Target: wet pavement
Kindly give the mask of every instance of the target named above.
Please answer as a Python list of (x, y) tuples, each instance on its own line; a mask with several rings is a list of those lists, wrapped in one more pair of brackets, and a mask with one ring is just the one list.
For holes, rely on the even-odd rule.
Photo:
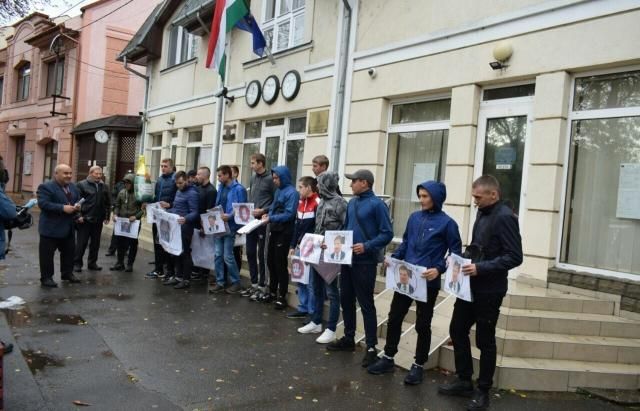
[[(6, 410), (73, 410), (83, 408), (98, 410), (217, 410), (225, 409), (300, 410), (382, 409), (387, 410), (462, 410), (467, 400), (438, 396), (437, 385), (449, 378), (437, 371), (429, 371), (422, 386), (410, 387), (402, 385), (405, 371), (399, 369), (392, 375), (370, 376), (359, 366), (363, 353), (329, 353), (314, 341), (315, 335), (298, 335), (295, 330), (301, 323), (286, 318), (270, 306), (251, 302), (239, 296), (208, 295), (204, 283), (185, 291), (178, 291), (142, 277), (150, 267), (151, 254), (140, 249), (133, 273), (110, 273), (107, 268), (115, 261), (101, 251), (99, 263), (104, 269), (99, 273), (80, 272), (81, 284), (61, 284), (58, 272), (55, 279), (61, 286), (56, 289), (41, 289), (37, 259), (37, 226), (30, 230), (14, 232), (13, 250), (0, 267), (0, 297), (19, 296), (28, 302), (19, 310), (4, 310), (0, 318), (0, 339), (15, 343), (15, 352), (4, 357), (4, 400)], [(613, 410), (622, 408), (606, 402), (571, 393), (552, 394), (501, 391), (493, 393), (492, 410)]]

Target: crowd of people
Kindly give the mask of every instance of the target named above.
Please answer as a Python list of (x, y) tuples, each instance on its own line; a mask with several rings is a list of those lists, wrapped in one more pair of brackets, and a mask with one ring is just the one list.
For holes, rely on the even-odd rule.
[[(285, 165), (267, 169), (265, 155), (257, 152), (251, 156), (251, 176), (248, 188), (239, 183), (237, 167), (223, 165), (216, 169), (217, 188), (211, 183), (211, 171), (206, 166), (189, 172), (175, 171), (171, 159), (161, 160), (161, 173), (155, 185), (154, 202), (166, 212), (178, 215), (183, 252), (176, 257), (160, 246), (158, 224), (153, 224), (154, 252), (154, 269), (145, 275), (175, 289), (188, 289), (193, 282), (209, 280), (209, 293), (238, 294), (252, 301), (270, 304), (277, 310), (286, 310), (289, 287), (288, 259), (299, 250), (302, 238), (308, 233), (323, 235), (330, 230), (352, 231), (352, 264), (341, 265), (340, 275), (329, 283), (311, 266), (308, 284), (297, 283), (298, 306), (285, 317), (302, 321), (297, 331), (302, 334), (320, 334), (315, 341), (331, 351), (355, 351), (356, 303), (360, 308), (364, 326), (366, 347), (362, 365), (370, 374), (386, 374), (394, 369), (403, 320), (414, 300), (405, 293), (394, 292), (389, 314), (387, 339), (382, 354), (377, 349), (377, 320), (374, 292), (379, 263), (389, 264), (383, 252), (394, 236), (388, 207), (374, 192), (374, 174), (365, 168), (343, 176), (349, 180), (353, 196), (348, 202), (339, 190), (339, 175), (329, 170), (329, 159), (322, 154), (313, 158), (312, 174), (292, 181), (290, 170)], [(506, 293), (508, 271), (522, 263), (522, 249), (517, 216), (500, 199), (500, 185), (493, 176), (482, 176), (472, 183), (472, 196), (479, 210), (468, 250), (475, 250), (471, 264), (462, 266), (461, 273), (470, 277), (473, 302), (457, 299), (449, 329), (455, 353), (456, 380), (438, 388), (441, 394), (472, 397), (467, 409), (487, 410), (496, 360), (495, 329), (502, 300)], [(112, 218), (125, 218), (133, 222), (142, 218), (146, 205), (135, 199), (133, 174), (125, 176), (114, 194), (110, 195), (102, 180), (102, 169), (92, 166), (86, 179), (73, 185), (71, 167), (61, 164), (56, 167), (54, 179), (38, 187), (38, 202), (42, 212), (39, 222), (41, 286), (55, 288), (53, 259), (56, 249), (60, 252), (61, 281), (73, 283), (80, 281), (73, 273), (82, 271), (85, 248), (89, 248), (87, 270), (100, 270), (97, 260), (102, 226)], [(446, 187), (442, 182), (426, 181), (415, 187), (420, 209), (409, 216), (401, 243), (389, 257), (427, 268), (421, 275), (427, 282), (427, 301), (417, 301), (416, 331), (418, 335), (414, 362), (405, 379), (407, 385), (421, 384), (431, 342), (431, 323), (434, 307), (449, 254), (463, 255), (458, 225), (441, 209), (446, 200)], [(190, 246), (195, 229), (203, 229), (200, 215), (214, 207), (220, 207), (229, 232), (215, 238), (215, 272), (193, 266)], [(253, 216), (264, 223), (246, 235), (245, 247), (251, 283), (243, 290), (240, 279), (242, 246), (237, 246), (237, 232), (240, 227), (234, 220), (233, 203), (254, 204)], [(132, 272), (138, 245), (138, 239), (115, 235), (107, 255), (117, 255), (117, 261), (110, 270)], [(469, 331), (476, 324), (476, 344), (481, 351), (479, 377), (474, 389)], [(337, 340), (336, 329), (341, 312), (345, 334)], [(339, 257), (345, 252), (328, 248)], [(326, 299), (328, 303), (328, 316), (324, 315)]]

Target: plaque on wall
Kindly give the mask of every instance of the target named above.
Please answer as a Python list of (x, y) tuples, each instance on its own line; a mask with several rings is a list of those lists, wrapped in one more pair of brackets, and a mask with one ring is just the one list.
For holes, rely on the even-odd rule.
[(328, 132), (328, 128), (329, 110), (322, 110), (320, 111), (314, 111), (309, 113), (308, 130), (308, 134), (325, 134)]
[(23, 173), (25, 175), (31, 175), (32, 173), (32, 167), (33, 153), (31, 152), (25, 152), (24, 156)]

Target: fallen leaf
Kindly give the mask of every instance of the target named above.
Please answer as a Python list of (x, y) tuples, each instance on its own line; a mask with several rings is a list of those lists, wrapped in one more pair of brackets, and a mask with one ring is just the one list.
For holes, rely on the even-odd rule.
[(74, 405), (83, 406), (89, 406), (92, 405), (88, 403), (83, 401), (78, 400), (74, 400), (73, 403)]
[(301, 396), (296, 396), (295, 399), (297, 400), (301, 400), (304, 398)]
[(222, 379), (216, 379), (216, 383), (217, 382), (221, 383), (225, 381)]

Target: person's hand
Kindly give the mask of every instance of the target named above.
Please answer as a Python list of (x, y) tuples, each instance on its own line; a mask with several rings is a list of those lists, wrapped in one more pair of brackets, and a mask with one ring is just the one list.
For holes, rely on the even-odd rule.
[(438, 268), (430, 268), (421, 274), (422, 278), (426, 278), (429, 281), (433, 280), (438, 277), (439, 273), (440, 272), (436, 269)]
[(199, 234), (200, 238), (205, 238), (205, 234), (204, 230), (199, 230)]
[(262, 221), (265, 223), (269, 223), (269, 216), (268, 214), (264, 214), (262, 217)]
[(165, 209), (170, 208), (170, 204), (164, 201), (160, 201), (159, 203), (160, 207)]
[(67, 214), (72, 214), (76, 211), (76, 207), (71, 205), (64, 205), (63, 208), (63, 212)]
[(117, 222), (117, 218), (115, 215), (112, 220), (114, 223)]
[(295, 251), (295, 249), (289, 249), (289, 251), (288, 256), (290, 257), (294, 255)]
[(462, 266), (462, 271), (464, 275), (471, 276), (475, 276), (478, 274), (476, 264), (467, 264)]
[(261, 216), (263, 213), (264, 212), (263, 209), (259, 208), (254, 208), (252, 215), (257, 218)]
[(385, 269), (389, 267), (390, 266), (390, 262), (388, 257), (385, 257), (383, 264)]
[(327, 245), (323, 242), (320, 246), (321, 249), (325, 250), (327, 249)]
[(357, 243), (352, 246), (353, 253), (357, 255), (362, 254), (365, 252), (365, 248), (363, 243)]
[(80, 224), (84, 223), (84, 218), (82, 217), (80, 217), (75, 221)]
[(182, 225), (185, 224), (186, 220), (184, 217), (179, 217), (177, 220), (178, 224)]
[(230, 218), (230, 215), (228, 214), (222, 214), (221, 217), (223, 221), (228, 222)]
[(105, 225), (109, 224), (110, 220), (109, 219), (105, 219), (103, 223)]
[(130, 222), (134, 222), (136, 219), (136, 217), (134, 216), (130, 216), (129, 219)]

